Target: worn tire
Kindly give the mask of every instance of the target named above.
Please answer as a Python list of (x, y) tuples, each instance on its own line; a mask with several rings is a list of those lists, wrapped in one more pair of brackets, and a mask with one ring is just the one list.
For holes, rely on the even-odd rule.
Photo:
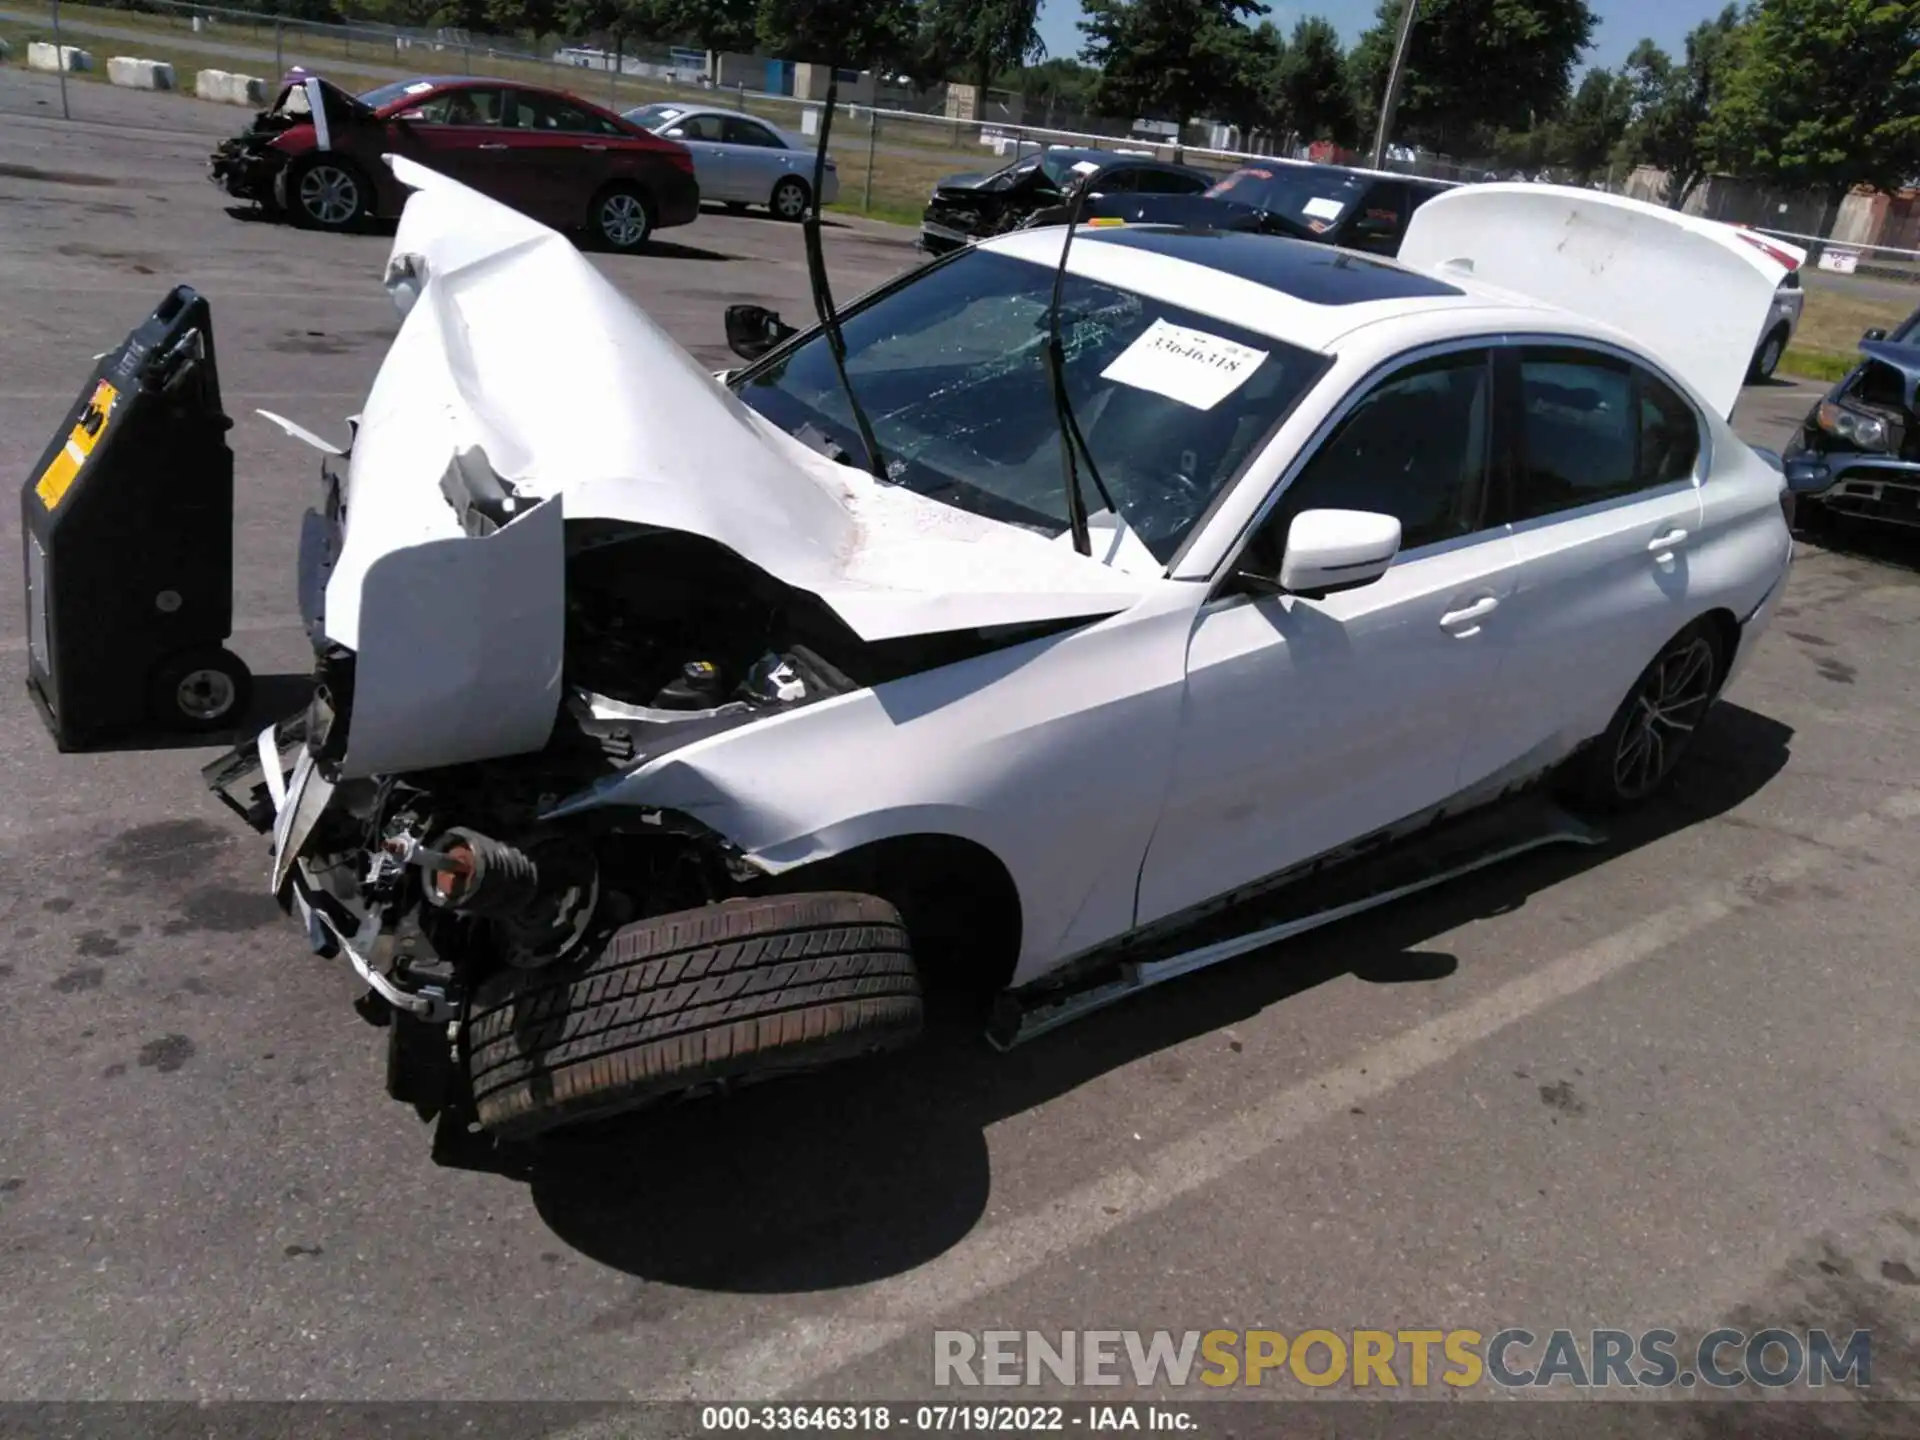
[(1763, 340), (1751, 359), (1747, 379), (1748, 383), (1757, 383), (1771, 379), (1785, 350), (1789, 337), (1786, 326), (1776, 326)]
[[(1602, 735), (1572, 759), (1561, 778), (1563, 795), (1580, 809), (1604, 814), (1619, 813), (1651, 800), (1668, 786), (1691, 743), (1698, 726), (1716, 701), (1731, 658), (1716, 625), (1704, 619), (1690, 624), (1668, 642), (1637, 678)], [(1657, 772), (1640, 773), (1632, 756), (1638, 753), (1636, 732), (1651, 729), (1660, 751)], [(1670, 716), (1665, 722), (1647, 722), (1647, 706), (1662, 696), (1664, 682), (1684, 680), (1689, 688), (1652, 707), (1657, 714)], [(1697, 699), (1691, 697), (1695, 683), (1703, 687)]]
[(465, 1048), (475, 1110), (482, 1127), (505, 1138), (522, 1138), (703, 1086), (814, 1066), (909, 1043), (922, 1029), (922, 997), (904, 925), (894, 907), (875, 897), (842, 891), (733, 900), (628, 924), (587, 960), (534, 971), (502, 970), (478, 985), (469, 1014)]

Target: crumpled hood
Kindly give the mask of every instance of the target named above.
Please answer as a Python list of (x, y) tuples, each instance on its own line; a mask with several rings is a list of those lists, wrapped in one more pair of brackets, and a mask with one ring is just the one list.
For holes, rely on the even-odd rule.
[(1917, 394), (1920, 390), (1920, 345), (1910, 343), (1881, 340), (1861, 342), (1858, 348), (1865, 357), (1890, 367), (1901, 377), (1903, 385), (1903, 404), (1911, 412), (1917, 409)]
[[(1115, 614), (1131, 605), (1163, 573), (1134, 538), (1102, 532), (1115, 566), (1038, 535), (922, 498), (822, 456), (766, 425), (556, 232), (418, 164), (390, 156), (395, 175), (412, 188), (388, 262), (386, 282), (405, 318), (360, 416), (346, 477), (341, 541), (324, 583), (321, 625), (327, 638), (358, 653), (348, 774), (368, 774), (515, 754), (543, 746), (560, 699), (566, 597), (564, 520), (613, 520), (705, 537), (826, 604), (864, 640)], [(464, 495), (504, 489), (512, 504), (497, 531), (469, 534)]]
[(816, 594), (864, 639), (1114, 613), (1130, 605), (1151, 580), (1076, 554), (1065, 544), (885, 485), (774, 431), (623, 295), (565, 237), (415, 163), (393, 158), (394, 173), (416, 190), (401, 219), (389, 263), (388, 284), (408, 313), (364, 409), (349, 468), (345, 542), (326, 589), (328, 636), (352, 648), (361, 630), (360, 595), (368, 567), (397, 548), (464, 533), (440, 483), (457, 453), (479, 449), (492, 471), (531, 501), (561, 496), (565, 518), (626, 520), (711, 538), (790, 585)]

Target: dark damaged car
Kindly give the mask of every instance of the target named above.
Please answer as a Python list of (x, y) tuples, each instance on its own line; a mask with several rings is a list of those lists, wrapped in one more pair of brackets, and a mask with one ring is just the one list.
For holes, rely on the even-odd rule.
[(1863, 360), (1810, 410), (1783, 455), (1789, 487), (1794, 495), (1796, 524), (1813, 531), (1838, 514), (1907, 527), (1920, 527), (1920, 319), (1918, 309), (1893, 331), (1868, 330), (1859, 345)]
[(220, 143), (210, 160), (210, 178), (230, 195), (282, 214), (308, 229), (354, 230), (371, 218), (397, 218), (409, 192), (395, 180), (382, 157), (392, 154), (419, 161), (558, 230), (585, 234), (592, 243), (617, 251), (637, 251), (657, 229), (690, 223), (699, 215), (699, 191), (689, 150), (586, 101), (557, 91), (462, 76), (396, 82), (355, 96), (316, 76), (290, 83), (243, 134)]
[(1159, 224), (1208, 229), (1252, 231), (1312, 241), (1385, 256), (1396, 255), (1413, 212), (1426, 201), (1452, 187), (1444, 182), (1330, 166), (1277, 161), (1239, 168), (1201, 193), (1185, 195), (1119, 193), (1101, 185), (1102, 193), (1082, 210), (1083, 219), (1106, 224)]
[(920, 247), (931, 254), (943, 254), (974, 241), (1029, 225), (1064, 220), (1067, 204), (1091, 175), (1100, 174), (1098, 195), (1118, 199), (1144, 195), (1199, 195), (1219, 178), (1205, 171), (1152, 158), (1091, 149), (1059, 147), (1023, 157), (992, 173), (965, 172), (946, 176), (938, 182), (923, 213)]

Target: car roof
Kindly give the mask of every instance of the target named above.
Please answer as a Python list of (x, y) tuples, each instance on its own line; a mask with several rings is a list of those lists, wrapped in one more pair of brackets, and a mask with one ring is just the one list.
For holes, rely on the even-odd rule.
[[(1464, 334), (1501, 313), (1500, 324), (1620, 341), (1607, 326), (1460, 275), (1442, 278), (1391, 261), (1319, 243), (1253, 233), (1164, 226), (1123, 226), (1076, 229), (1068, 266), (1071, 272), (1158, 298), (1309, 350), (1330, 353), (1337, 342), (1366, 326), (1424, 315), (1440, 322), (1457, 315)], [(975, 248), (1049, 266), (1058, 263), (1064, 227), (1015, 231), (980, 243)]]
[(712, 115), (753, 121), (778, 133), (782, 128), (766, 118), (735, 108), (675, 101), (655, 101), (623, 110), (621, 114), (630, 114), (643, 109), (659, 108), (674, 110), (679, 116)]

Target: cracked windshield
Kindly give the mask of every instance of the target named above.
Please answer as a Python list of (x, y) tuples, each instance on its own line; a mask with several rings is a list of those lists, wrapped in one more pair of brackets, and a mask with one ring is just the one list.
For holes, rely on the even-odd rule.
[[(1060, 445), (1046, 357), (1052, 267), (990, 253), (968, 252), (917, 282), (844, 317), (848, 376), (867, 411), (892, 479), (929, 498), (1056, 537), (1068, 528)], [(1070, 274), (1063, 285), (1060, 317), (1065, 389), (1094, 461), (1081, 475), (1089, 511), (1115, 510), (1157, 559), (1164, 563), (1317, 375), (1320, 356), (1156, 299)], [(862, 443), (823, 339), (815, 338), (739, 384), (740, 398), (777, 425), (858, 467)]]

